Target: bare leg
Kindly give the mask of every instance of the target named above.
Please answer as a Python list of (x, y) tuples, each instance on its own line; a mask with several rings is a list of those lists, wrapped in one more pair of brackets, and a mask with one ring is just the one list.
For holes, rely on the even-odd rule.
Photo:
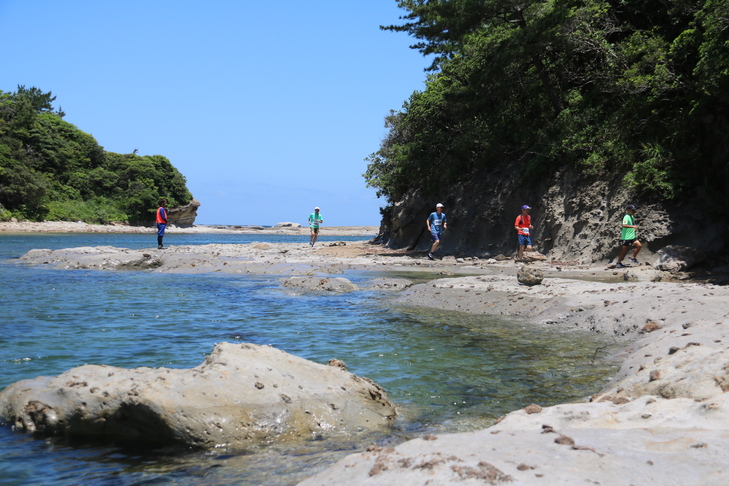
[[(642, 244), (637, 240), (636, 240), (633, 245), (634, 247), (634, 253), (633, 258), (637, 260), (637, 256), (640, 251), (642, 247)], [(626, 248), (626, 252), (627, 254), (627, 250)]]
[(629, 247), (624, 245), (621, 245), (621, 251), (617, 261), (618, 264), (622, 262), (627, 253), (629, 249)]

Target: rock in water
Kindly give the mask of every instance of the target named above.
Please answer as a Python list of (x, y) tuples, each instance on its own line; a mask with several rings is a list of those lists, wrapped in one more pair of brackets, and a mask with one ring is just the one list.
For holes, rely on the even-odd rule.
[(282, 287), (295, 288), (313, 291), (340, 292), (341, 293), (356, 291), (359, 287), (344, 277), (334, 277), (295, 276), (285, 279), (282, 283)]
[(80, 366), (55, 377), (41, 377), (14, 383), (0, 393), (0, 418), (9, 421), (19, 430), (46, 435), (101, 437), (166, 444), (174, 443), (206, 449), (218, 447), (246, 448), (269, 442), (310, 438), (316, 432), (338, 430), (371, 430), (388, 426), (396, 415), (396, 409), (382, 388), (369, 379), (358, 377), (338, 367), (318, 364), (271, 347), (248, 344), (219, 343), (201, 365), (191, 369), (143, 368), (128, 369), (95, 365)]
[(183, 227), (187, 226), (191, 226), (194, 224), (197, 214), (197, 210), (201, 203), (196, 199), (192, 199), (187, 205), (175, 207), (168, 210), (168, 217), (170, 224)]
[(517, 278), (518, 282), (528, 286), (539, 285), (544, 280), (543, 270), (527, 266), (522, 266), (517, 273)]

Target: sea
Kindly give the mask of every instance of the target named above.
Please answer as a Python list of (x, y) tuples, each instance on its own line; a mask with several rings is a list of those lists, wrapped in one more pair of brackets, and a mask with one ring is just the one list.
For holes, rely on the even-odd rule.
[[(18, 258), (31, 249), (55, 249), (86, 246), (111, 246), (134, 249), (155, 248), (155, 234), (49, 233), (0, 234), (0, 390), (19, 380), (55, 375), (84, 364), (102, 364), (126, 368), (143, 367), (191, 368), (201, 364), (217, 342), (266, 344), (320, 364), (334, 358), (344, 361), (350, 372), (376, 380), (399, 407), (399, 417), (390, 431), (375, 434), (316, 436), (303, 443), (266, 445), (254, 450), (199, 451), (176, 447), (73, 438), (36, 436), (14, 430), (9, 423), (0, 423), (0, 485), (107, 486), (152, 485), (292, 485), (371, 444), (394, 445), (423, 435), (477, 430), (491, 425), (499, 416), (532, 403), (544, 406), (583, 400), (601, 389), (618, 368), (608, 356), (605, 339), (588, 333), (538, 329), (516, 319), (503, 319), (395, 305), (392, 293), (373, 291), (292, 294), (281, 287), (281, 277), (225, 274), (177, 274), (142, 271), (64, 270), (22, 263)], [(308, 236), (221, 234), (176, 234), (165, 236), (166, 245), (243, 244), (258, 242), (287, 242), (308, 247)], [(444, 275), (402, 272), (386, 274), (422, 282)], [(351, 271), (342, 275), (356, 283), (386, 275)], [(359, 237), (323, 236), (318, 243), (363, 240)]]

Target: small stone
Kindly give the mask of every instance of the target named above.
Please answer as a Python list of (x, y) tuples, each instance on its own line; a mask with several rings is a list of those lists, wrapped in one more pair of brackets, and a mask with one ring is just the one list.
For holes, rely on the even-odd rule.
[(660, 325), (658, 325), (655, 321), (649, 320), (644, 326), (642, 329), (642, 332), (652, 332), (660, 329)]
[(531, 404), (523, 409), (528, 414), (540, 413), (542, 411), (542, 407), (536, 404)]
[(575, 440), (570, 437), (563, 435), (561, 435), (555, 439), (555, 443), (562, 445), (567, 445), (574, 446), (575, 444)]
[(328, 361), (328, 365), (331, 366), (337, 367), (345, 371), (347, 370), (346, 364), (342, 361), (337, 359), (331, 359)]

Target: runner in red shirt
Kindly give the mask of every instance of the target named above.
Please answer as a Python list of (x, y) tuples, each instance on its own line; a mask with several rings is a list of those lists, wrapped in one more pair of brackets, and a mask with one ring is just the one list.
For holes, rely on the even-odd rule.
[(156, 221), (157, 233), (158, 249), (163, 249), (163, 243), (162, 243), (166, 227), (168, 223), (168, 219), (166, 207), (167, 200), (163, 198), (159, 200), (159, 207), (156, 213)]
[(533, 227), (531, 224), (531, 217), (529, 213), (531, 208), (527, 205), (523, 205), (521, 209), (521, 214), (516, 218), (515, 227), (518, 233), (518, 254), (517, 261), (521, 261), (523, 254), (523, 250), (532, 251), (532, 244), (530, 232)]

